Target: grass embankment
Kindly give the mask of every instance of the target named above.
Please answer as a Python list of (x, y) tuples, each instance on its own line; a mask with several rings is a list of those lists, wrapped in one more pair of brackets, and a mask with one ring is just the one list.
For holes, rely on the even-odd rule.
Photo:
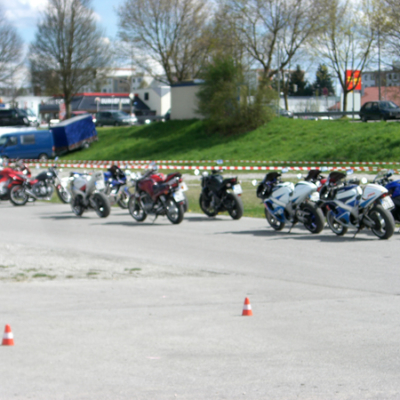
[(253, 131), (241, 135), (223, 136), (207, 133), (202, 121), (171, 121), (141, 126), (98, 129), (99, 141), (91, 145), (89, 149), (71, 153), (61, 158), (71, 160), (214, 160), (218, 159), (231, 160), (347, 161), (400, 161), (400, 124), (391, 122), (363, 123), (355, 123), (345, 120), (308, 121), (299, 119), (293, 120), (277, 118), (271, 122)]
[[(202, 121), (172, 121), (135, 127), (102, 128), (98, 129), (99, 141), (91, 145), (89, 149), (71, 153), (61, 159), (69, 160), (215, 160), (219, 159), (230, 160), (313, 161), (400, 161), (400, 124), (379, 122), (375, 123), (354, 123), (345, 120), (329, 121), (316, 121), (290, 120), (283, 118), (276, 118), (271, 123), (245, 134), (226, 137), (208, 133)], [(263, 207), (255, 195), (255, 189), (251, 184), (249, 179), (242, 179), (243, 193), (242, 197), (246, 216), (263, 217)], [(200, 181), (190, 181), (187, 195), (189, 199), (189, 209), (194, 212), (201, 212), (198, 203), (200, 191)], [(236, 172), (228, 171), (224, 176), (233, 176)], [(238, 163), (232, 162), (237, 165), (247, 165), (242, 162)]]

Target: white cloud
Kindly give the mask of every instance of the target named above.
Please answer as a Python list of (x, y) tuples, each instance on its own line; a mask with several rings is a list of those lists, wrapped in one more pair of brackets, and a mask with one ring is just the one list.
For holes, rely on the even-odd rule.
[(0, 4), (5, 11), (6, 16), (11, 23), (18, 28), (31, 28), (36, 26), (40, 11), (42, 11), (47, 4), (47, 0), (16, 0), (10, 1), (4, 0), (0, 0)]

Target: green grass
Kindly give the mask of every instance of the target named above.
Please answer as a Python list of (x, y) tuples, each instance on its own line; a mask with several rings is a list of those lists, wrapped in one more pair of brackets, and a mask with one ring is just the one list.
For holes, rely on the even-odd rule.
[(65, 160), (209, 160), (223, 159), (227, 160), (328, 161), (400, 161), (400, 124), (391, 122), (363, 123), (353, 123), (347, 120), (310, 121), (297, 119), (276, 118), (269, 123), (253, 131), (238, 135), (225, 136), (207, 132), (203, 122), (198, 120), (161, 122), (148, 125), (130, 127), (102, 128), (98, 129), (99, 141), (93, 144), (87, 149), (71, 153), (61, 158)]

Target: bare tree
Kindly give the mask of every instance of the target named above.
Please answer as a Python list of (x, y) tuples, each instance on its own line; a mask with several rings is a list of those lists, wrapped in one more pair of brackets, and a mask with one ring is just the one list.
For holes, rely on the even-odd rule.
[(23, 50), (23, 43), (16, 30), (8, 21), (5, 16), (4, 10), (0, 6), (0, 83), (8, 83), (12, 80), (15, 73), (21, 65), (22, 54)]
[(29, 56), (33, 83), (53, 92), (63, 94), (66, 107), (67, 119), (71, 115), (71, 101), (74, 95), (81, 90), (83, 86), (91, 83), (96, 79), (101, 79), (106, 73), (110, 58), (110, 54), (107, 43), (102, 36), (101, 32), (97, 27), (94, 12), (91, 7), (91, 0), (49, 0), (47, 8), (43, 13), (41, 21), (38, 25), (35, 41), (31, 44)]
[[(254, 61), (261, 66), (262, 72), (261, 77), (262, 81), (267, 82), (280, 71), (284, 70), (291, 62), (294, 56), (306, 42), (320, 27), (319, 23), (320, 13), (320, 0), (222, 0), (231, 10), (231, 15), (238, 21), (237, 25), (239, 29), (239, 38)], [(278, 48), (280, 56), (278, 57)]]
[(205, 0), (127, 0), (118, 8), (119, 26), (119, 36), (122, 41), (134, 46), (137, 51), (136, 63), (153, 77), (159, 78), (160, 73), (157, 69), (160, 65), (165, 75), (164, 83), (170, 84), (196, 78), (207, 53), (208, 43), (204, 39), (203, 32), (206, 25), (209, 11)]
[[(376, 32), (372, 18), (371, 10), (366, 7), (367, 3), (363, 1), (355, 7), (349, 0), (326, 0), (324, 16), (324, 28), (318, 36), (314, 44), (313, 49), (325, 63), (333, 69), (340, 83), (343, 94), (343, 110), (346, 111), (347, 107), (347, 94), (353, 91), (357, 79), (354, 75), (354, 71), (358, 71), (362, 72), (366, 66), (370, 58)], [(352, 71), (351, 75), (346, 77), (346, 70)]]

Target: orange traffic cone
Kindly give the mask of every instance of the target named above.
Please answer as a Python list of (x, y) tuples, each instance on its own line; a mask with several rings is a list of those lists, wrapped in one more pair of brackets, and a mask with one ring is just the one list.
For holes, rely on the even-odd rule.
[(2, 345), (9, 346), (15, 345), (14, 344), (13, 334), (9, 325), (6, 325), (5, 327), (5, 331), (3, 336)]
[(244, 303), (243, 309), (242, 316), (251, 316), (253, 315), (250, 302), (248, 298), (246, 296)]

